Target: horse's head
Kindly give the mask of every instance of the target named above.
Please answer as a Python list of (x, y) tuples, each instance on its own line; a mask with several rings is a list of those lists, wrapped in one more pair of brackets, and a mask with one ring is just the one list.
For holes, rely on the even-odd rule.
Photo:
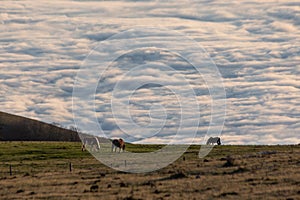
[(119, 141), (120, 145), (120, 149), (121, 147), (124, 151), (125, 149), (125, 144), (124, 140), (120, 138)]

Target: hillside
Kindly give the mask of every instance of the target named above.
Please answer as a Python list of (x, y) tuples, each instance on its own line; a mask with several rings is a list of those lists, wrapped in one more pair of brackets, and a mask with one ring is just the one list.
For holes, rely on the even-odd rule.
[(27, 118), (6, 113), (0, 111), (0, 141), (80, 141), (77, 132), (58, 127), (50, 124)]

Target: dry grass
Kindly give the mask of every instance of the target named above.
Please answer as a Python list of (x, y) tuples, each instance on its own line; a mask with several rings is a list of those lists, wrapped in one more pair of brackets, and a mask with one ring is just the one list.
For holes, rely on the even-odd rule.
[[(182, 158), (165, 168), (155, 172), (143, 174), (130, 174), (115, 171), (101, 164), (87, 153), (81, 153), (79, 143), (38, 143), (44, 152), (30, 152), (30, 148), (37, 149), (36, 143), (0, 143), (2, 150), (0, 168), (0, 183), (1, 187), (0, 194), (0, 199), (131, 199), (232, 199), (299, 199), (300, 193), (300, 145), (286, 146), (216, 146), (206, 159), (198, 159), (198, 147), (194, 146), (189, 149)], [(12, 175), (9, 175), (9, 164), (12, 164)], [(72, 172), (68, 171), (70, 161), (72, 165)], [(9, 149), (14, 146), (22, 150)], [(8, 154), (12, 152), (16, 155)]]

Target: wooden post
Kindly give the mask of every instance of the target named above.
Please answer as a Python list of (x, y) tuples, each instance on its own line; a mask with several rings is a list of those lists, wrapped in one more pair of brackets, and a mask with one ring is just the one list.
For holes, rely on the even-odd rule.
[(69, 171), (72, 172), (72, 163), (70, 161), (69, 166)]
[(9, 171), (11, 177), (12, 175), (12, 167), (13, 166), (9, 165)]

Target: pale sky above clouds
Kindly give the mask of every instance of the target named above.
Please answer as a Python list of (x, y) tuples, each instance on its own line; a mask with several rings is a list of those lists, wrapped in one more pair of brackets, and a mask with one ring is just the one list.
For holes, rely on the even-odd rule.
[[(222, 77), (227, 99), (225, 124), (221, 136), (225, 144), (286, 144), (300, 143), (300, 3), (296, 1), (225, 1), (195, 1), (191, 0), (179, 1), (55, 1), (1, 1), (0, 14), (0, 106), (3, 111), (36, 119), (50, 123), (57, 122), (66, 126), (74, 125), (72, 110), (72, 93), (76, 75), (87, 55), (103, 41), (115, 34), (137, 27), (151, 27), (164, 28), (176, 31), (194, 40), (205, 49), (218, 68)], [(128, 122), (120, 115), (117, 123), (111, 111), (112, 91), (117, 81), (121, 80), (124, 88), (118, 95), (126, 95), (126, 89), (130, 84), (147, 81), (152, 82), (160, 81), (184, 93), (189, 90), (182, 83), (180, 75), (187, 79), (195, 94), (200, 111), (198, 134), (194, 141), (200, 144), (208, 128), (211, 110), (211, 100), (205, 81), (186, 62), (167, 51), (158, 52), (134, 51), (126, 54), (115, 61), (104, 74), (105, 79), (100, 81), (95, 96), (95, 111), (103, 130), (111, 137), (125, 137), (118, 125), (125, 126)], [(130, 132), (135, 137), (145, 137), (138, 142), (151, 143), (163, 143), (168, 141), (177, 130), (181, 111), (175, 94), (168, 88), (150, 84), (138, 89), (132, 95), (130, 110), (133, 121), (140, 126)], [(195, 116), (192, 109), (186, 109), (183, 114), (194, 116), (185, 122), (189, 125), (182, 131), (188, 133), (177, 142), (192, 143), (189, 133), (193, 130)], [(154, 67), (143, 70), (142, 73), (133, 73), (122, 79), (122, 75), (127, 72), (133, 64), (145, 64), (145, 60), (151, 60)], [(93, 105), (85, 105), (82, 109), (82, 121), (89, 124), (89, 116), (95, 115), (91, 110)], [(178, 74), (165, 72), (159, 67), (162, 61), (178, 71)], [(154, 135), (144, 130), (146, 126), (155, 132), (163, 121), (164, 125), (158, 134)], [(126, 44), (126, 38), (119, 38), (119, 42)]]

